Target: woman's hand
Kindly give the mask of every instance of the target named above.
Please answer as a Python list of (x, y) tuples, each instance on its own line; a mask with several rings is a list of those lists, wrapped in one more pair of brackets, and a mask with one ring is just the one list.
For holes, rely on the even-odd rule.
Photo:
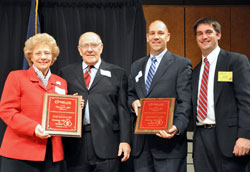
[(40, 124), (38, 124), (35, 130), (35, 135), (38, 137), (42, 139), (46, 139), (52, 137), (48, 134), (46, 134), (44, 130)]

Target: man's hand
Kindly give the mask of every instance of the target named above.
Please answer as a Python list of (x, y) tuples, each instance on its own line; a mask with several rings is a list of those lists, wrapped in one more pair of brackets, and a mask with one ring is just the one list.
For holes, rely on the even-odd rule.
[(40, 138), (42, 139), (46, 139), (50, 137), (52, 137), (48, 134), (46, 134), (44, 130), (40, 124), (38, 124), (35, 130), (35, 135)]
[(173, 138), (176, 133), (178, 133), (178, 130), (174, 124), (171, 129), (170, 127), (170, 129), (166, 131), (164, 130), (160, 130), (159, 133), (155, 134), (158, 136), (162, 138), (170, 139)]
[(247, 154), (248, 154), (248, 153), (250, 149), (250, 140), (245, 138), (238, 138), (236, 142), (234, 147), (233, 154), (236, 156), (243, 156)]
[(138, 116), (138, 110), (141, 106), (141, 104), (139, 100), (135, 100), (132, 104), (132, 106), (135, 112), (136, 116)]
[[(82, 99), (80, 103), (81, 109), (85, 108), (84, 107), (84, 99)], [(75, 95), (75, 96), (79, 94), (77, 93), (72, 94)]]
[(123, 152), (123, 159), (122, 157), (121, 162), (124, 162), (129, 159), (130, 155), (131, 149), (129, 144), (124, 142), (121, 142), (119, 145), (118, 156), (121, 156)]

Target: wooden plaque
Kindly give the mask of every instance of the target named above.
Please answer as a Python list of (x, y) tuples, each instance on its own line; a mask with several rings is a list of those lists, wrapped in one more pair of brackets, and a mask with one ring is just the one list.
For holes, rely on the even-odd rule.
[(45, 130), (45, 132), (53, 136), (74, 137), (81, 137), (82, 123), (82, 109), (80, 104), (82, 99), (82, 96), (68, 95), (50, 94), (46, 93), (44, 97), (43, 112), (42, 122), (42, 126)]
[(173, 124), (173, 120), (175, 104), (175, 98), (141, 98), (140, 100), (141, 104), (141, 108), (139, 108), (136, 124), (135, 130), (135, 134), (155, 134), (159, 132), (161, 130), (167, 130), (171, 128)]

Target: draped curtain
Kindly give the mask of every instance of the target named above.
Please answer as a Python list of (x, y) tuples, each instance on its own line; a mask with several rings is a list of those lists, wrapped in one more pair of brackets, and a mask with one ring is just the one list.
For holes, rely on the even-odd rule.
[[(24, 56), (23, 49), (26, 36), (28, 22), (30, 5), (30, 1), (26, 1), (20, 2), (22, 1), (4, 0), (0, 0), (0, 61), (0, 95), (1, 95), (5, 80), (9, 72), (13, 70), (22, 69), (22, 65)], [(0, 145), (2, 140), (2, 139), (6, 126), (0, 118)]]
[[(140, 0), (54, 0), (39, 0), (39, 13), (41, 28), (41, 32), (46, 32), (52, 35), (56, 40), (61, 51), (57, 61), (52, 67), (52, 72), (57, 73), (60, 68), (68, 64), (81, 61), (81, 57), (78, 52), (77, 47), (79, 38), (82, 33), (89, 31), (97, 32), (101, 36), (104, 46), (102, 57), (105, 61), (119, 65), (129, 72), (130, 66), (132, 62), (146, 54), (146, 36), (145, 21), (142, 6)], [(2, 91), (5, 79), (10, 71), (15, 70), (22, 69), (23, 55), (23, 49), (26, 36), (30, 5), (30, 0), (0, 0), (0, 57), (1, 61), (0, 68), (0, 94)]]
[(77, 48), (79, 38), (81, 34), (87, 31), (92, 31), (96, 32), (101, 36), (104, 46), (102, 57), (105, 61), (119, 65), (129, 71), (131, 63), (136, 59), (145, 55), (146, 51), (145, 28), (145, 21), (141, 4), (139, 0), (70, 0), (72, 1), (64, 0), (40, 0), (39, 7), (39, 14), (42, 32), (46, 32), (54, 36), (58, 43), (61, 50), (61, 53), (56, 64), (53, 65), (52, 70), (56, 73), (59, 68), (73, 62), (80, 62), (81, 60)]

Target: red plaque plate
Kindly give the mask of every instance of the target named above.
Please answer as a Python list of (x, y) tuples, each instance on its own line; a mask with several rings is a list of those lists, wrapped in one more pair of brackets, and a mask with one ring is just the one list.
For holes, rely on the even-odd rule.
[(141, 98), (140, 101), (141, 103), (141, 107), (138, 114), (136, 123), (135, 134), (154, 134), (160, 131), (161, 130), (166, 130), (172, 127), (173, 123), (174, 108), (175, 102), (175, 98)]
[(81, 103), (82, 97), (80, 96), (69, 95), (49, 94), (46, 93), (44, 99), (43, 112), (42, 125), (45, 130), (45, 132), (53, 136), (77, 137), (81, 137), (82, 119), (82, 111), (80, 103)]

